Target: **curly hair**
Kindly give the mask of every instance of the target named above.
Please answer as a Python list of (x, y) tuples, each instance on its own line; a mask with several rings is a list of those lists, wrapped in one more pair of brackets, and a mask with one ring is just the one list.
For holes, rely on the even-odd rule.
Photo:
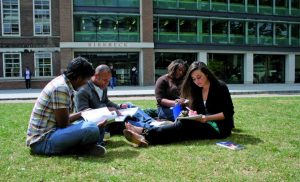
[(167, 73), (169, 78), (174, 79), (175, 79), (176, 71), (180, 65), (183, 65), (185, 68), (186, 71), (188, 69), (188, 65), (187, 62), (181, 59), (177, 59), (173, 61), (169, 64), (168, 69), (168, 73)]
[(76, 57), (68, 64), (67, 68), (64, 72), (64, 76), (65, 74), (67, 78), (71, 80), (75, 80), (78, 78), (88, 78), (94, 75), (95, 71), (91, 63), (87, 61), (88, 60), (82, 57)]

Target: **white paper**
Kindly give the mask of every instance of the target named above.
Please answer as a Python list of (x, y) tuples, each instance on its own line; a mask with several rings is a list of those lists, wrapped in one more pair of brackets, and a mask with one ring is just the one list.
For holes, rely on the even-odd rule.
[(130, 116), (131, 117), (135, 114), (137, 113), (138, 107), (132, 107), (134, 108), (121, 109), (117, 110), (121, 113), (121, 115), (116, 117), (115, 120), (116, 121), (125, 121), (126, 118)]
[(82, 116), (85, 120), (90, 122), (94, 122), (98, 123), (98, 122), (107, 120), (109, 123), (109, 121), (113, 121), (117, 116), (116, 112), (114, 111), (109, 111), (107, 107), (102, 107), (104, 108), (94, 109), (82, 112)]

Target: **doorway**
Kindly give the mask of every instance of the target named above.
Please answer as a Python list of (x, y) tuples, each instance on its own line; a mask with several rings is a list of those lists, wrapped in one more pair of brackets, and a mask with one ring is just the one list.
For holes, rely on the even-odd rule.
[[(101, 64), (112, 65), (116, 71), (116, 78), (117, 78), (116, 82), (117, 86), (124, 86), (137, 85), (139, 82), (138, 74), (139, 66), (139, 53), (137, 52), (75, 52), (75, 57), (80, 56), (85, 58), (93, 64), (94, 68)], [(137, 71), (136, 71), (134, 76), (131, 70), (133, 67), (135, 67)], [(135, 78), (134, 80), (132, 79)]]

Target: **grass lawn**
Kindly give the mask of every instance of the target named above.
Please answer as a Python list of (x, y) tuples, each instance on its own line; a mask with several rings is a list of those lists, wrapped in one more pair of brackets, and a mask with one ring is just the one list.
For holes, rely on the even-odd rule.
[[(231, 137), (225, 140), (236, 142), (245, 146), (245, 150), (234, 151), (217, 146), (215, 143), (223, 140), (208, 140), (190, 141), (146, 148), (134, 148), (121, 136), (114, 136), (109, 139), (107, 146), (107, 155), (101, 158), (89, 156), (84, 157), (72, 155), (51, 157), (31, 155), (29, 150), (25, 145), (26, 131), (33, 103), (16, 103), (12, 104), (0, 103), (0, 110), (1, 119), (0, 130), (1, 145), (0, 152), (0, 181), (129, 181), (300, 181), (300, 97), (294, 97), (287, 97), (239, 98), (234, 98), (235, 114), (235, 129)], [(134, 100), (133, 103), (143, 108), (155, 108), (155, 102), (147, 100)]]

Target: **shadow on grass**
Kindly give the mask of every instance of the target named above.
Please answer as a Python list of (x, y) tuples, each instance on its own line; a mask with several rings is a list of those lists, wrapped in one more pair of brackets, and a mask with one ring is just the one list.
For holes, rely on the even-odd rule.
[(245, 134), (243, 134), (233, 133), (231, 136), (226, 139), (223, 140), (230, 140), (230, 141), (242, 144), (248, 144), (255, 145), (264, 141), (259, 138), (251, 135)]
[(162, 144), (165, 145), (199, 145), (203, 146), (208, 145), (215, 145), (216, 142), (223, 141), (230, 141), (241, 144), (246, 144), (255, 145), (264, 141), (259, 138), (248, 134), (242, 133), (244, 131), (241, 129), (235, 129), (237, 128), (233, 129), (231, 136), (228, 137), (223, 139), (202, 139), (191, 140), (181, 141), (169, 144)]
[(74, 154), (56, 155), (49, 156), (47, 155), (41, 155), (30, 153), (30, 155), (35, 157), (42, 158), (55, 158), (68, 159), (79, 160), (85, 162), (100, 162), (107, 163), (112, 162), (116, 159), (126, 159), (135, 158), (141, 153), (136, 149), (132, 149), (114, 150), (108, 149), (105, 155), (103, 156), (82, 155)]

